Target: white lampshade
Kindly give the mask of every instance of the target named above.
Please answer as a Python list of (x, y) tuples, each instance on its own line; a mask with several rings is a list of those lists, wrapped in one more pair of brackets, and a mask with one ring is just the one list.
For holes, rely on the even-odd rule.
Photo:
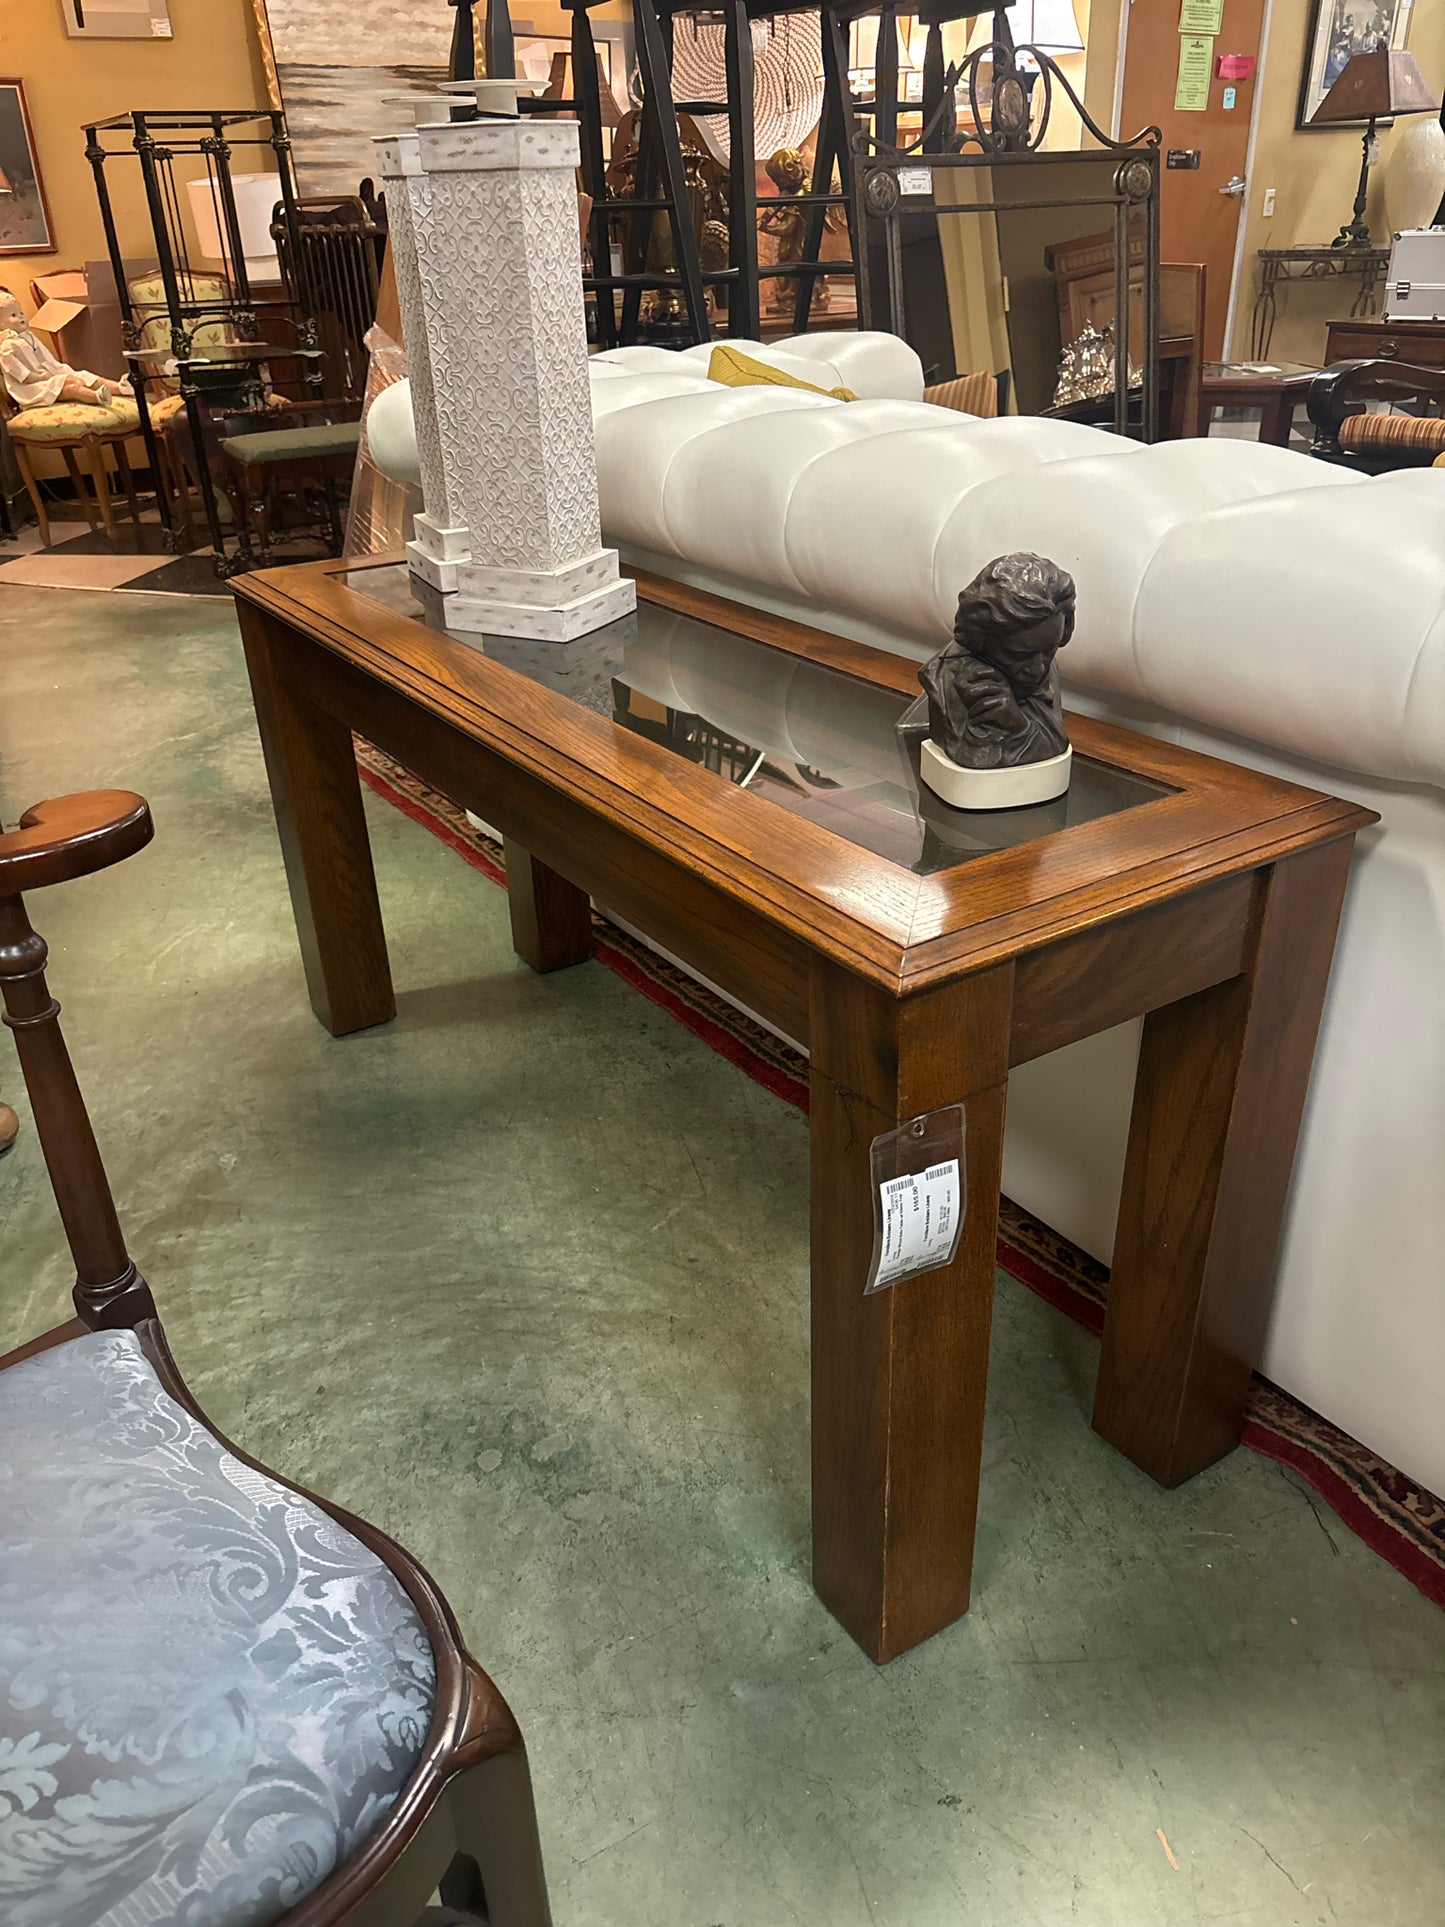
[(1015, 44), (1031, 44), (1041, 51), (1055, 55), (1081, 52), (1084, 48), (1071, 0), (1016, 0), (1008, 13)]
[[(1006, 13), (1013, 40), (1016, 45), (1033, 45), (1043, 52), (1055, 55), (1083, 52), (1084, 47), (1071, 0), (1015, 0)], [(992, 12), (975, 16), (975, 25), (969, 40), (970, 49), (992, 40)]]
[[(282, 198), (279, 176), (266, 173), (240, 173), (230, 176), (248, 278), (261, 283), (280, 279), (275, 243), (270, 231), (273, 206)], [(220, 228), (216, 191), (210, 176), (187, 183), (200, 251), (207, 261), (227, 264), (228, 240)]]

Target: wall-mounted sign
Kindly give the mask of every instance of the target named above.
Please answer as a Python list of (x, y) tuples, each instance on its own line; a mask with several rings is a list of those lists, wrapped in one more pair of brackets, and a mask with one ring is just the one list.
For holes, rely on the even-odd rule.
[(1176, 111), (1205, 111), (1208, 106), (1209, 89), (1212, 76), (1214, 42), (1211, 37), (1181, 35), (1179, 42), (1180, 51), (1174, 105)]
[(1179, 30), (1181, 34), (1215, 36), (1222, 30), (1223, 0), (1181, 0)]

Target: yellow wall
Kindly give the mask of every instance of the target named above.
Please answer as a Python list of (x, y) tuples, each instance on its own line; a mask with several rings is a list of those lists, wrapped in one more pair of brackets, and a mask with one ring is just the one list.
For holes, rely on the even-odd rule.
[[(243, 108), (268, 105), (263, 73), (253, 34), (250, 0), (169, 0), (174, 34), (170, 40), (83, 40), (67, 36), (58, 0), (0, 0), (0, 73), (23, 81), (58, 252), (52, 255), (0, 256), (0, 276), (30, 308), (29, 283), (34, 275), (100, 258), (106, 251), (93, 176), (84, 154), (83, 121), (137, 108)], [(154, 254), (139, 195), (117, 194), (121, 246), (128, 254)], [(127, 164), (139, 180), (135, 160)]]
[[(1251, 315), (1258, 281), (1257, 249), (1327, 243), (1350, 216), (1360, 162), (1360, 137), (1357, 131), (1299, 132), (1294, 123), (1311, 0), (1274, 0), (1260, 83), (1256, 153), (1251, 172), (1244, 255), (1231, 348), (1235, 356), (1247, 356)], [(1292, 285), (1284, 297), (1271, 344), (1271, 357), (1317, 363), (1324, 359), (1326, 321), (1348, 314), (1356, 288), (1342, 279)], [(1091, 0), (1084, 100), (1103, 126), (1109, 127), (1113, 101), (1121, 12), (1120, 0)], [(1436, 95), (1445, 89), (1445, 0), (1416, 0), (1408, 44)], [(1372, 170), (1368, 218), (1378, 241), (1388, 239), (1383, 197), (1384, 171), (1399, 129), (1383, 133), (1381, 163)], [(1276, 212), (1269, 220), (1262, 215), (1264, 191), (1276, 188)]]
[[(1294, 124), (1310, 0), (1273, 0), (1271, 31), (1261, 86), (1256, 154), (1250, 178), (1245, 250), (1232, 347), (1235, 356), (1247, 356), (1250, 317), (1258, 279), (1256, 252), (1259, 248), (1327, 243), (1350, 216), (1362, 154), (1357, 130), (1296, 132)], [(1271, 357), (1315, 364), (1324, 361), (1326, 320), (1347, 315), (1356, 290), (1351, 283), (1340, 279), (1292, 285), (1284, 295), (1270, 350)], [(1423, 0), (1414, 7), (1408, 45), (1437, 97), (1445, 85), (1445, 0)], [(1383, 200), (1384, 172), (1403, 121), (1381, 135), (1381, 163), (1373, 169), (1367, 217), (1378, 244), (1389, 240)], [(1261, 212), (1265, 190), (1273, 185), (1277, 195), (1275, 215), (1267, 220)]]

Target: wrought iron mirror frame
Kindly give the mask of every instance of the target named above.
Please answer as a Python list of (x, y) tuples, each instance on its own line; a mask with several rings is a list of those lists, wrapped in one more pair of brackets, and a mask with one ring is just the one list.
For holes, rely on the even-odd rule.
[[(943, 72), (941, 89), (916, 140), (904, 147), (883, 148), (861, 128), (854, 135), (853, 205), (859, 325), (905, 335), (900, 224), (902, 213), (933, 210), (934, 216), (1074, 207), (1112, 208), (1114, 228), (1115, 316), (1113, 429), (1120, 435), (1128, 433), (1130, 222), (1137, 213), (1143, 219), (1141, 438), (1149, 444), (1159, 437), (1160, 174), (1161, 130), (1152, 126), (1118, 141), (1099, 127), (1052, 56), (1029, 43), (1014, 45), (1003, 11), (995, 13), (994, 38)], [(1111, 193), (1042, 195), (1027, 201), (981, 199), (937, 205), (934, 173), (1021, 167), (1044, 168), (1081, 162), (1106, 163), (1114, 161)], [(1060, 85), (1098, 148), (1043, 151), (1056, 85)], [(870, 221), (884, 224), (884, 317), (880, 324), (868, 238)], [(960, 135), (952, 121), (955, 96), (966, 85), (975, 129)], [(985, 60), (992, 64), (992, 97), (987, 118), (981, 111), (978, 74)], [(1019, 55), (1028, 55), (1038, 68), (1035, 75), (1019, 68)], [(1040, 110), (1034, 114), (1033, 90), (1040, 90)], [(906, 194), (899, 176), (913, 174)], [(915, 177), (927, 172), (926, 186)]]

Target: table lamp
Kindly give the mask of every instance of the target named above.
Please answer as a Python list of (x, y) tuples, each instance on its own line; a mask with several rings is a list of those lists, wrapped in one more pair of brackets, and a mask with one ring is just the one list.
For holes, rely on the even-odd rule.
[(1390, 50), (1382, 44), (1375, 52), (1351, 56), (1310, 119), (1310, 126), (1367, 120), (1361, 168), (1352, 217), (1330, 244), (1333, 249), (1368, 247), (1373, 243), (1365, 217), (1369, 168), (1376, 155), (1376, 120), (1405, 113), (1439, 111), (1441, 103), (1434, 97), (1413, 55), (1403, 50)]
[(1045, 53), (1054, 55), (1084, 52), (1084, 41), (1079, 31), (1072, 0), (1015, 0), (1007, 16), (1015, 46), (1030, 45)]

